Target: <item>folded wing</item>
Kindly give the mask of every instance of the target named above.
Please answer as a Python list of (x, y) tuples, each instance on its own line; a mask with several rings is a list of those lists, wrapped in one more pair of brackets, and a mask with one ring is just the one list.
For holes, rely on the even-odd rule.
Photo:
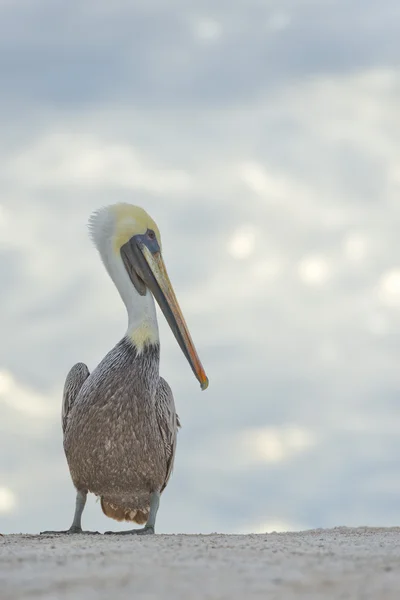
[(62, 425), (63, 433), (65, 433), (69, 415), (72, 407), (81, 388), (84, 382), (90, 375), (88, 368), (84, 363), (77, 363), (72, 367), (67, 376), (64, 387), (62, 406)]
[(167, 460), (167, 467), (165, 481), (161, 491), (165, 489), (172, 472), (176, 448), (177, 436), (178, 429), (180, 425), (179, 417), (176, 413), (173, 395), (170, 386), (161, 376), (156, 395), (156, 407), (157, 419), (162, 439), (164, 444)]

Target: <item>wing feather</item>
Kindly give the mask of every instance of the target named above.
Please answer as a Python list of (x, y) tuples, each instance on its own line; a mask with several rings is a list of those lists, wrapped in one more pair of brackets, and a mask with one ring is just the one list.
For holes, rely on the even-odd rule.
[(64, 388), (62, 406), (62, 425), (63, 433), (65, 433), (69, 414), (77, 396), (84, 382), (89, 376), (89, 371), (87, 366), (83, 363), (77, 363), (72, 367), (67, 376), (65, 381)]
[(156, 410), (158, 423), (163, 441), (167, 458), (167, 469), (165, 481), (161, 491), (165, 489), (172, 472), (176, 448), (177, 436), (178, 428), (181, 427), (178, 415), (176, 413), (173, 395), (170, 387), (164, 379), (160, 376), (160, 383), (156, 395)]

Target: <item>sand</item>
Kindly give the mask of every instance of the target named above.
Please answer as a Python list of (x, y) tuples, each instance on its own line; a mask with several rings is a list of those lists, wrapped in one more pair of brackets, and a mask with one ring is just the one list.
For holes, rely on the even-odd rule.
[(78, 600), (105, 599), (226, 600), (261, 598), (289, 600), (302, 598), (313, 599), (354, 599), (396, 600), (400, 599), (400, 528), (337, 528), (329, 530), (316, 530), (294, 533), (276, 533), (265, 535), (160, 535), (144, 537), (118, 536), (49, 536), (9, 535), (0, 537), (0, 600), (31, 598), (47, 600), (70, 599)]

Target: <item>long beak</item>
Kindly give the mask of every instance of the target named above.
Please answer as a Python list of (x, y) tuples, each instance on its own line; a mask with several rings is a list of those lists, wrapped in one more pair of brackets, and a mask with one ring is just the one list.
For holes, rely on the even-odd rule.
[(160, 252), (151, 252), (145, 244), (140, 244), (140, 250), (143, 258), (140, 262), (140, 276), (143, 280), (154, 296), (179, 344), (203, 390), (208, 387), (208, 379), (206, 375), (197, 353), (171, 283), (167, 273), (165, 265)]

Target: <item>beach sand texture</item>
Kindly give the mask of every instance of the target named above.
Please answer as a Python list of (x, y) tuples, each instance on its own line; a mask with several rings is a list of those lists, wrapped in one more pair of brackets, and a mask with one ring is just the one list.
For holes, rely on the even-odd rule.
[(311, 599), (396, 600), (400, 599), (400, 528), (340, 528), (287, 533), (236, 535), (160, 535), (144, 537), (91, 535), (66, 536), (7, 535), (0, 538), (0, 600), (15, 600), (29, 598), (48, 600), (68, 599), (81, 600), (132, 598), (137, 599), (193, 600), (278, 599), (287, 600), (303, 598)]

